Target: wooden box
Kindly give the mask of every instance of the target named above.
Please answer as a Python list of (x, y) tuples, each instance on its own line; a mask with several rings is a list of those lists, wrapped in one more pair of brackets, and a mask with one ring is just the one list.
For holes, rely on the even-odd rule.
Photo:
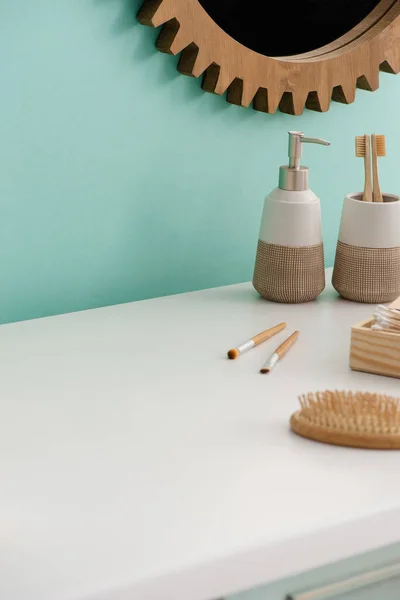
[(372, 330), (370, 326), (374, 323), (374, 319), (370, 319), (352, 327), (351, 337), (350, 358), (350, 365), (351, 369), (370, 373), (400, 378), (400, 333)]

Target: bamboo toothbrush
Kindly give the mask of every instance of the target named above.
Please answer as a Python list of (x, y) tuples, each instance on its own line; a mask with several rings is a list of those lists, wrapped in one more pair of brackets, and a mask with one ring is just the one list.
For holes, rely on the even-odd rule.
[(381, 157), (386, 155), (386, 150), (385, 135), (380, 135), (372, 134), (371, 138), (372, 146), (372, 159), (373, 181), (373, 202), (383, 202), (383, 198), (380, 190), (378, 170), (378, 165), (377, 156)]
[(355, 136), (355, 149), (356, 157), (363, 157), (364, 159), (365, 182), (364, 183), (363, 201), (372, 202), (371, 174), (370, 146), (370, 135), (364, 135), (362, 136)]

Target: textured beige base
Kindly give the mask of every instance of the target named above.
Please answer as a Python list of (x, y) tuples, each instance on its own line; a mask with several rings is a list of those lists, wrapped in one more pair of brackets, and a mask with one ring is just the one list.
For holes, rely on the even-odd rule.
[(393, 301), (400, 295), (400, 248), (376, 249), (358, 247), (345, 244), (339, 241), (337, 245), (335, 263), (332, 282), (334, 287), (342, 297), (352, 301), (377, 304)]
[(259, 240), (258, 244), (253, 281), (253, 285), (262, 297), (272, 301), (284, 303), (299, 303), (314, 300), (325, 288), (325, 278), (323, 244), (304, 247), (289, 247), (266, 243)]

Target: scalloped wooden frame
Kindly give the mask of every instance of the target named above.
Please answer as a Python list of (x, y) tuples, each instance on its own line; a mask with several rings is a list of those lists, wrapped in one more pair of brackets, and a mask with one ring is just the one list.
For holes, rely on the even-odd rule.
[(297, 115), (302, 114), (304, 107), (321, 112), (328, 111), (331, 100), (347, 104), (354, 102), (357, 87), (365, 90), (374, 91), (379, 87), (379, 70), (397, 74), (400, 70), (400, 0), (382, 0), (364, 20), (349, 32), (328, 45), (310, 52), (290, 57), (268, 57), (249, 49), (232, 38), (215, 23), (197, 0), (146, 0), (138, 14), (139, 23), (153, 27), (163, 26), (156, 44), (160, 51), (175, 55), (181, 53), (177, 69), (180, 73), (194, 77), (203, 75), (202, 88), (206, 91), (221, 95), (227, 92), (227, 101), (245, 107), (252, 103), (254, 109), (273, 114), (278, 108), (281, 112)]

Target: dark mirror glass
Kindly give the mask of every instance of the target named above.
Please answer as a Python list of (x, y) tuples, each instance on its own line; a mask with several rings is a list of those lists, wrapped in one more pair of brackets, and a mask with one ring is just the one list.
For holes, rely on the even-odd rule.
[(379, 0), (306, 0), (294, 2), (259, 0), (199, 0), (201, 5), (218, 25), (233, 38), (252, 50), (268, 56), (286, 56), (299, 54), (319, 48), (335, 40), (349, 31), (360, 22), (379, 4)]

